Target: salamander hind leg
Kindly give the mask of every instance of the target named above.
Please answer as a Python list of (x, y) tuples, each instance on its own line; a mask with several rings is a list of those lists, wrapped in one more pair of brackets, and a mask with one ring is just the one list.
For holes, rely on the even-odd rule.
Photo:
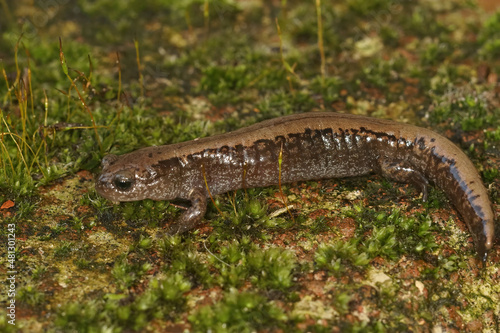
[(408, 162), (402, 161), (391, 161), (384, 159), (380, 159), (379, 162), (380, 170), (380, 174), (389, 179), (395, 181), (404, 183), (408, 183), (416, 187), (422, 194), (422, 198), (424, 202), (427, 201), (428, 195), (428, 181), (423, 174), (411, 166)]
[(199, 224), (206, 212), (207, 206), (207, 202), (206, 195), (199, 189), (195, 189), (190, 192), (189, 201), (191, 202), (191, 206), (182, 214), (176, 222), (169, 227), (166, 233), (167, 235), (180, 234), (195, 228)]

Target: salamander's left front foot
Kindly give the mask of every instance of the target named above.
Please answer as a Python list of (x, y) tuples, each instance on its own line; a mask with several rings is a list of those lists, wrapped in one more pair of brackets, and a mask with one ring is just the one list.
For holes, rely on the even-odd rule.
[(200, 222), (205, 214), (207, 207), (207, 200), (205, 195), (201, 189), (193, 189), (190, 194), (189, 199), (191, 205), (179, 218), (179, 219), (168, 228), (165, 234), (168, 235), (173, 235), (183, 233), (193, 229), (198, 226)]

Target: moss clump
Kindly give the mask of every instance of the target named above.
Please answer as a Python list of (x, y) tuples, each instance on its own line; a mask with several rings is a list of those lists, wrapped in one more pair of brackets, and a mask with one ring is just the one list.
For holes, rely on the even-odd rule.
[(188, 317), (195, 331), (205, 331), (210, 330), (216, 332), (251, 332), (264, 329), (274, 329), (283, 328), (288, 318), (282, 309), (262, 296), (254, 293), (244, 292), (239, 292), (233, 289), (226, 294), (223, 300), (213, 305), (203, 307), (193, 314)]
[(69, 303), (58, 312), (55, 322), (56, 326), (66, 329), (71, 329), (81, 332), (87, 332), (98, 331), (105, 327), (114, 332), (122, 331), (124, 326), (137, 330), (143, 330), (151, 320), (158, 318), (177, 318), (185, 309), (187, 301), (183, 294), (192, 287), (180, 274), (171, 273), (162, 278), (151, 280), (146, 291), (138, 297), (128, 297), (125, 293), (107, 294), (99, 300), (91, 300), (87, 302)]

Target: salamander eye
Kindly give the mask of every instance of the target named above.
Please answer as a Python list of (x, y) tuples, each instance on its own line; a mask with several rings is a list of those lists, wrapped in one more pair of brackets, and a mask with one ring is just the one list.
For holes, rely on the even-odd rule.
[(123, 191), (127, 191), (131, 189), (134, 182), (134, 177), (131, 175), (127, 173), (123, 173), (123, 174), (116, 174), (113, 180), (113, 183), (118, 190)]

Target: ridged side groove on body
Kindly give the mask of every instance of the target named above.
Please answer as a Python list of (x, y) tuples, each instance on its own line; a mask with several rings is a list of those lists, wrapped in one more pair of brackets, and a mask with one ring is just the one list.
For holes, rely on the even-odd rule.
[[(486, 190), (474, 165), (460, 149), (446, 138), (428, 129), (390, 121), (354, 115), (324, 112), (311, 112), (268, 120), (236, 131), (210, 137), (171, 145), (144, 148), (122, 156), (108, 155), (103, 159), (102, 172), (96, 184), (97, 193), (115, 202), (148, 199), (159, 200), (188, 199), (193, 204), (180, 218), (172, 229), (175, 233), (195, 228), (205, 213), (208, 193), (207, 186), (213, 195), (243, 188), (277, 185), (280, 175), (282, 183), (320, 179), (358, 176), (375, 172), (395, 181), (413, 184), (424, 194), (422, 199), (426, 200), (428, 183), (432, 182), (444, 191), (466, 222), (473, 236), (478, 253), (485, 260), (487, 250), (493, 246), (494, 230), (494, 214)], [(280, 152), (282, 164), (278, 167)]]

